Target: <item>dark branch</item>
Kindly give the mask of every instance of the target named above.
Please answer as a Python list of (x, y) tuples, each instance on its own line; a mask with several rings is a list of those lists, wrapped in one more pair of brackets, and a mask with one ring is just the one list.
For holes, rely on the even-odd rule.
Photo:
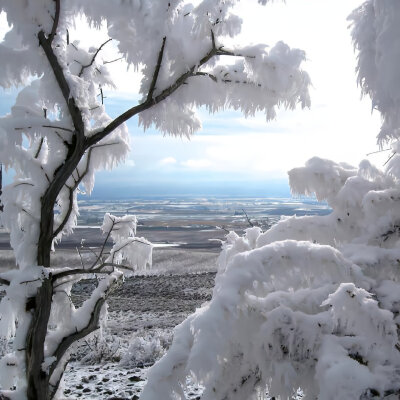
[(100, 88), (101, 102), (102, 106), (104, 103), (104, 96), (103, 91), (101, 86)]
[(79, 255), (81, 263), (82, 269), (85, 269), (85, 267), (82, 255), (78, 247), (76, 247), (76, 249)]
[(89, 64), (85, 65), (82, 65), (81, 69), (78, 75), (80, 77), (81, 77), (85, 69), (88, 68), (92, 66), (98, 54), (106, 44), (112, 40), (111, 38), (110, 38), (101, 45), (94, 54)]
[(252, 227), (254, 227), (254, 225), (251, 221), (246, 212), (243, 208), (242, 210), (247, 220), (248, 224)]
[(56, 274), (52, 276), (53, 284), (56, 280), (76, 275), (101, 274), (108, 274), (108, 275), (115, 271), (111, 270), (107, 271), (102, 270), (107, 267), (120, 268), (129, 269), (129, 267), (127, 266), (114, 263), (110, 263), (106, 262), (101, 264), (96, 268), (87, 269), (81, 268), (75, 269), (65, 270)]
[(195, 73), (194, 76), (206, 76), (210, 78), (215, 82), (218, 82), (218, 80), (215, 75), (214, 75), (210, 73), (202, 72), (199, 71)]
[(63, 338), (63, 339), (53, 355), (56, 357), (56, 361), (52, 365), (50, 368), (49, 375), (51, 376), (61, 360), (64, 355), (68, 349), (72, 344), (88, 335), (93, 332), (99, 328), (99, 321), (101, 310), (105, 302), (105, 298), (100, 297), (95, 304), (88, 323), (86, 327), (81, 330)]
[(212, 49), (196, 64), (189, 68), (189, 70), (178, 77), (173, 84), (163, 90), (160, 94), (155, 97), (147, 98), (145, 102), (131, 108), (116, 118), (108, 125), (101, 130), (97, 132), (87, 139), (87, 145), (88, 147), (93, 145), (100, 141), (119, 126), (135, 115), (152, 107), (171, 95), (181, 86), (185, 83), (188, 78), (196, 75), (198, 68), (206, 63), (215, 56), (227, 55), (230, 56), (243, 56), (232, 51), (224, 50), (223, 47), (215, 48), (215, 39), (212, 33)]
[(113, 60), (107, 61), (103, 61), (103, 65), (111, 63), (113, 63), (120, 60), (124, 58), (125, 57), (120, 57), (118, 58), (117, 58)]
[(103, 254), (106, 244), (116, 223), (115, 220), (112, 220), (112, 226), (111, 226), (109, 231), (108, 232), (101, 248), (100, 252), (97, 257), (93, 264), (92, 263), (91, 269), (94, 268), (101, 258)]
[[(70, 129), (65, 127), (56, 126), (52, 125), (42, 125), (42, 127), (47, 128), (49, 128), (61, 130), (73, 133), (73, 130)], [(30, 126), (29, 128), (31, 128)]]
[(116, 276), (114, 281), (113, 281), (105, 292), (104, 295), (97, 300), (94, 306), (87, 324), (84, 328), (67, 336), (63, 338), (58, 347), (52, 355), (57, 359), (51, 366), (49, 372), (49, 376), (51, 376), (55, 370), (64, 355), (69, 348), (72, 344), (88, 335), (93, 332), (99, 328), (99, 322), (101, 310), (106, 300), (106, 298), (114, 285), (118, 280)]
[(59, 63), (57, 58), (52, 48), (51, 44), (51, 40), (46, 38), (44, 31), (40, 31), (38, 35), (40, 45), (43, 49), (52, 69), (56, 79), (59, 87), (66, 102), (74, 125), (75, 130), (83, 139), (84, 133), (84, 126), (82, 114), (76, 103), (75, 99), (71, 95), (71, 91), (67, 81), (64, 75), (63, 69)]
[(44, 138), (42, 137), (40, 140), (39, 146), (38, 149), (35, 154), (34, 158), (37, 159), (39, 155), (42, 148), (44, 142)]
[(231, 232), (223, 226), (216, 226), (217, 229), (219, 229), (223, 230), (228, 234)]
[(55, 15), (54, 17), (52, 29), (48, 39), (50, 43), (53, 41), (55, 34), (56, 36), (56, 31), (58, 26), (60, 14), (60, 0), (54, 0), (56, 4), (55, 5)]
[(89, 170), (91, 155), (93, 148), (90, 148), (88, 152), (87, 161), (85, 169), (82, 174), (78, 174), (78, 179), (77, 179), (72, 187), (68, 187), (69, 191), (69, 197), (68, 202), (69, 200), (68, 208), (67, 212), (63, 220), (53, 234), (53, 238), (55, 238), (64, 228), (69, 219), (72, 212), (74, 200), (73, 197), (74, 192), (77, 188)]
[(153, 95), (156, 85), (159, 74), (160, 69), (161, 67), (164, 50), (165, 49), (166, 37), (163, 37), (162, 44), (160, 51), (158, 55), (157, 63), (155, 68), (152, 80), (148, 94), (147, 99), (148, 102), (152, 99)]
[(398, 152), (394, 152), (386, 161), (383, 165), (384, 167), (397, 153)]

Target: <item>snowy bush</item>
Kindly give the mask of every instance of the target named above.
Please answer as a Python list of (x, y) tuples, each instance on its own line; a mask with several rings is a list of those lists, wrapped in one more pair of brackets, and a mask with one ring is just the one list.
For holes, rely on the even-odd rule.
[(189, 376), (205, 387), (202, 400), (240, 400), (256, 398), (257, 393), (263, 392), (280, 399), (293, 398), (300, 387), (305, 399), (325, 400), (394, 399), (400, 395), (400, 181), (400, 158), (399, 154), (400, 110), (399, 62), (400, 58), (400, 2), (396, 0), (369, 0), (351, 14), (353, 39), (358, 53), (358, 78), (363, 92), (371, 96), (374, 107), (381, 112), (383, 119), (382, 129), (378, 136), (379, 143), (389, 142), (393, 150), (385, 170), (381, 171), (365, 160), (356, 168), (344, 163), (338, 163), (314, 157), (303, 167), (290, 170), (289, 176), (292, 193), (302, 195), (313, 195), (328, 202), (333, 211), (327, 216), (290, 217), (282, 220), (266, 232), (256, 228), (248, 229), (242, 238), (232, 231), (227, 235), (220, 258), (212, 301), (197, 311), (175, 329), (173, 342), (169, 351), (149, 372), (149, 379), (141, 400), (170, 399), (183, 399), (186, 382)]
[(82, 354), (75, 354), (75, 358), (83, 364), (89, 365), (93, 365), (108, 362), (119, 362), (122, 356), (123, 349), (121, 348), (121, 344), (119, 339), (115, 336), (110, 335), (104, 336), (102, 332), (100, 331), (93, 336), (86, 339), (84, 343), (80, 346), (79, 350), (82, 351), (82, 347), (86, 346), (87, 353), (82, 356)]
[(171, 344), (172, 336), (169, 331), (157, 330), (146, 334), (142, 332), (136, 335), (130, 342), (129, 347), (122, 357), (120, 365), (126, 368), (140, 367), (152, 365), (159, 359), (162, 357)]
[[(397, 329), (400, 322), (399, 311), (400, 300), (399, 237), (394, 231), (386, 241), (388, 216), (395, 216), (399, 200), (390, 198), (396, 185), (393, 179), (383, 173), (365, 177), (366, 162), (354, 176), (349, 176), (333, 189), (341, 168), (330, 162), (325, 170), (325, 176), (320, 175), (320, 166), (326, 167), (325, 162), (313, 160), (309, 166), (290, 172), (292, 186), (298, 189), (303, 185), (303, 193), (314, 189), (301, 181), (311, 174), (310, 168), (314, 168), (319, 180), (317, 186), (326, 193), (333, 210), (331, 215), (284, 219), (264, 234), (257, 228), (249, 228), (242, 238), (232, 232), (228, 236), (219, 259), (219, 268), (211, 302), (198, 310), (175, 330), (173, 343), (167, 355), (156, 364), (149, 373), (149, 382), (142, 399), (154, 399), (164, 392), (164, 398), (182, 398), (186, 377), (191, 375), (206, 388), (202, 399), (246, 399), (267, 388), (270, 395), (285, 398), (293, 397), (300, 386), (306, 398), (335, 399), (352, 399), (380, 397), (399, 391), (400, 352)], [(281, 240), (286, 236), (296, 240)], [(351, 216), (357, 210), (357, 218)]]

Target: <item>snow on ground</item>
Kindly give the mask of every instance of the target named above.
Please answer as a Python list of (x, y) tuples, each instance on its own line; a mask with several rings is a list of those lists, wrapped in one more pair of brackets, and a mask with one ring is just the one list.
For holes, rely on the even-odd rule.
[[(192, 251), (176, 249), (156, 249), (153, 256), (154, 268), (143, 274), (126, 279), (122, 286), (114, 291), (108, 301), (108, 321), (101, 340), (100, 334), (89, 340), (83, 341), (72, 355), (72, 360), (66, 370), (63, 386), (60, 390), (60, 399), (138, 399), (146, 378), (147, 368), (162, 356), (171, 343), (173, 328), (182, 321), (199, 306), (210, 299), (215, 277), (217, 253), (205, 251)], [(87, 280), (76, 285), (73, 292), (73, 301), (79, 305), (94, 288), (94, 281)], [(201, 388), (190, 385), (187, 395), (188, 399), (200, 399)], [(59, 252), (58, 259), (61, 263), (68, 258), (67, 251)]]

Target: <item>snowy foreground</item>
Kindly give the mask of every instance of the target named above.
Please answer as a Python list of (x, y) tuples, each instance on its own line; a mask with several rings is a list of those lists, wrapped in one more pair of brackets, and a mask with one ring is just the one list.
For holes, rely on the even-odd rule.
[[(82, 342), (73, 355), (64, 377), (63, 387), (60, 393), (60, 399), (74, 399), (78, 398), (93, 399), (138, 399), (145, 381), (147, 368), (162, 356), (171, 343), (173, 328), (183, 320), (204, 302), (210, 299), (215, 276), (217, 253), (202, 251), (191, 251), (170, 249), (166, 250), (156, 249), (154, 253), (154, 268), (145, 275), (135, 276), (126, 280), (109, 298), (107, 325), (104, 329), (102, 341), (98, 335), (93, 339)], [(88, 295), (93, 288), (93, 281), (84, 281), (75, 287), (72, 298), (76, 304), (80, 304)], [(191, 385), (187, 395), (189, 399), (197, 399), (201, 389)], [(60, 263), (69, 255), (67, 251), (57, 252)]]

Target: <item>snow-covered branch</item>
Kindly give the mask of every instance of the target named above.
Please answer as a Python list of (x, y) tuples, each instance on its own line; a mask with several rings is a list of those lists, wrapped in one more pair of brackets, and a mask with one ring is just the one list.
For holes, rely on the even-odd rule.
[(66, 103), (75, 128), (75, 133), (82, 141), (84, 134), (84, 126), (82, 114), (79, 108), (76, 103), (76, 101), (72, 95), (69, 85), (65, 77), (62, 66), (60, 64), (53, 50), (52, 46), (52, 42), (50, 38), (46, 38), (45, 32), (43, 30), (38, 33), (39, 42), (44, 51), (48, 61), (52, 69), (58, 84), (58, 86), (61, 91)]
[[(70, 322), (70, 327), (75, 326), (75, 329), (68, 335), (63, 337), (54, 351), (50, 354), (47, 355), (54, 360), (49, 369), (48, 373), (50, 377), (50, 381), (52, 385), (58, 386), (58, 383), (62, 376), (63, 368), (58, 374), (59, 376), (54, 379), (53, 374), (57, 369), (65, 354), (72, 345), (81, 339), (87, 336), (99, 328), (99, 323), (101, 312), (107, 297), (115, 285), (123, 277), (122, 273), (118, 271), (119, 272), (114, 272), (108, 277), (99, 283), (99, 285), (92, 294), (90, 298), (82, 306), (77, 312), (77, 314)], [(52, 337), (49, 337), (51, 341), (56, 340)]]
[(85, 69), (91, 67), (93, 64), (98, 54), (106, 44), (113, 40), (110, 38), (99, 46), (99, 47), (93, 55), (91, 61), (90, 60), (89, 64), (83, 65), (82, 66), (78, 76), (81, 77)]

